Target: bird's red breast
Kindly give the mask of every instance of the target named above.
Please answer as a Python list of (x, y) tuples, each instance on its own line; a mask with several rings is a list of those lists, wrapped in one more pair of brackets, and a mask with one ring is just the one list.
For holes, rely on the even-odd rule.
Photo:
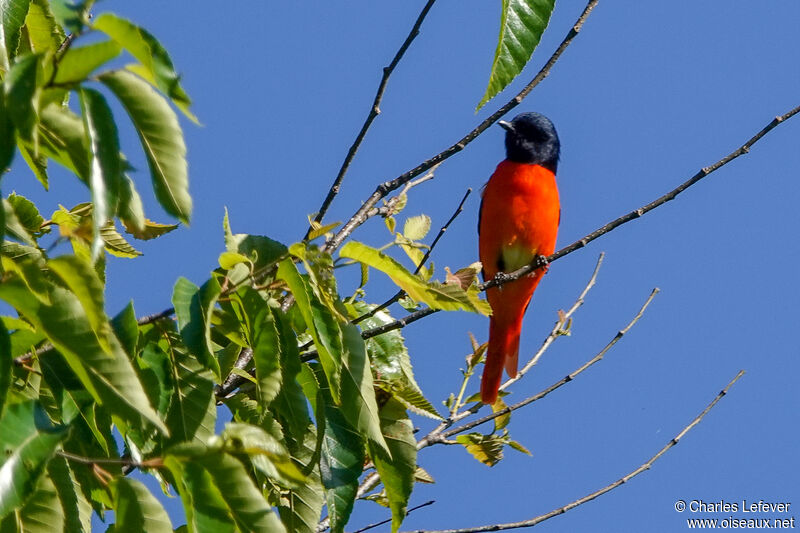
[[(554, 173), (543, 166), (506, 160), (500, 163), (484, 189), (479, 222), (479, 253), (485, 280), (491, 280), (499, 271), (511, 272), (529, 263), (538, 255), (550, 255), (554, 252), (560, 216), (560, 202)], [(543, 268), (533, 274), (488, 290), (488, 297), (493, 313), (490, 326), (490, 341), (481, 389), (483, 402), (494, 403), (504, 367), (511, 377), (516, 375), (520, 331), (523, 315), (534, 291), (544, 273)]]

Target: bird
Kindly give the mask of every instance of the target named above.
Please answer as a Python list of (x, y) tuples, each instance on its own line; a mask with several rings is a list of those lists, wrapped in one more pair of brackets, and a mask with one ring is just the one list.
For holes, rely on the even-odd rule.
[[(538, 113), (528, 112), (517, 115), (511, 122), (499, 121), (499, 125), (505, 129), (506, 160), (501, 161), (483, 189), (478, 223), (479, 253), (484, 281), (492, 280), (499, 272), (508, 273), (527, 265), (537, 256), (549, 256), (554, 252), (560, 219), (560, 204), (556, 175), (560, 154), (560, 143), (554, 124), (546, 117)], [(523, 316), (546, 269), (541, 268), (526, 276), (488, 289), (487, 295), (491, 310), (488, 347), (481, 382), (481, 399), (484, 404), (495, 404), (504, 368), (511, 379), (517, 376), (519, 344)]]

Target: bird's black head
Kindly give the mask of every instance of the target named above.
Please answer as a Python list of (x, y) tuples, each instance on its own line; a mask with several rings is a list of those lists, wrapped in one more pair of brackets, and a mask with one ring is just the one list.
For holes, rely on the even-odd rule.
[(511, 122), (499, 121), (498, 124), (506, 130), (505, 144), (508, 160), (521, 163), (536, 164), (544, 167), (555, 173), (557, 168), (560, 152), (560, 143), (554, 126), (548, 118), (538, 113), (529, 112), (517, 115)]

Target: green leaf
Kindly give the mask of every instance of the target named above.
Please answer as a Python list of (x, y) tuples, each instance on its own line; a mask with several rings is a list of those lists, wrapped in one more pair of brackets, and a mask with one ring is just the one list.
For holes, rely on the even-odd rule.
[[(64, 531), (91, 531), (92, 506), (84, 495), (81, 486), (65, 458), (57, 456), (50, 460), (48, 467), (49, 477), (45, 479), (53, 483), (52, 491), (58, 496), (54, 504), (47, 505), (47, 509), (42, 509), (44, 516), (40, 517), (30, 513), (29, 517), (46, 526), (51, 526), (58, 520), (58, 516), (63, 514), (64, 526)], [(36, 491), (44, 490), (44, 484), (40, 482)], [(76, 430), (72, 430), (71, 438), (75, 437)]]
[(113, 529), (120, 532), (129, 531), (139, 531), (151, 533), (172, 533), (173, 529), (167, 513), (159, 502), (141, 482), (123, 476), (114, 479), (110, 485), (113, 497), (115, 516), (116, 521)]
[(427, 235), (430, 230), (431, 224), (431, 220), (429, 216), (424, 214), (407, 218), (404, 224), (403, 235), (408, 239), (414, 241), (421, 240)]
[(544, 31), (548, 24), (552, 12), (554, 8), (555, 0), (503, 0), (500, 32), (487, 89), (477, 108), (480, 109), (483, 105), (500, 92), (522, 71), (539, 42)]
[(5, 91), (0, 86), (0, 176), (2, 176), (11, 165), (16, 147), (13, 122), (6, 104)]
[(84, 21), (87, 17), (87, 12), (89, 8), (94, 2), (84, 1), (80, 1), (76, 4), (69, 0), (51, 0), (51, 5), (53, 13), (59, 24), (61, 25), (71, 33), (82, 33), (84, 26)]
[[(286, 531), (282, 524), (248, 474), (243, 464), (230, 454), (209, 449), (201, 454), (199, 446), (191, 449), (174, 447), (165, 460), (165, 464), (175, 473), (175, 458), (186, 466), (190, 463), (202, 467), (208, 475), (205, 482), (213, 484), (225, 505), (228, 513), (242, 531), (255, 532), (282, 532)], [(193, 497), (194, 502), (197, 503), (197, 497)]]
[(134, 248), (118, 231), (113, 219), (100, 228), (100, 237), (106, 251), (117, 257), (130, 258), (134, 258), (143, 254)]
[(281, 354), (281, 346), (277, 328), (271, 311), (267, 306), (266, 302), (262, 302), (263, 312), (258, 314), (260, 319), (255, 324), (251, 337), (253, 341), (253, 358), (255, 363), (257, 392), (260, 406), (264, 409), (274, 400), (280, 390), (282, 377), (280, 364)]
[(388, 456), (392, 455), (381, 431), (378, 408), (375, 396), (375, 390), (364, 342), (357, 327), (349, 323), (341, 327), (345, 349), (342, 358), (342, 387), (341, 410), (346, 419), (364, 436), (380, 450)]
[[(87, 144), (87, 137), (82, 119), (67, 109), (55, 104), (45, 106), (41, 112), (39, 132), (41, 151), (46, 155), (77, 175), (84, 182), (88, 183), (91, 172), (91, 161)], [(47, 188), (46, 174), (39, 178)]]
[[(415, 413), (441, 420), (441, 417), (434, 407), (424, 396), (421, 389), (415, 380), (409, 355), (402, 335), (401, 330), (394, 330), (366, 340), (366, 347), (369, 354), (375, 380), (377, 385), (394, 396), (398, 400)], [(362, 330), (370, 329), (384, 325), (394, 320), (388, 312), (383, 310), (360, 322)], [(357, 317), (371, 311), (375, 306), (360, 302), (354, 302), (352, 316)]]
[[(26, 163), (37, 179), (47, 191), (49, 184), (49, 178), (47, 172), (47, 158), (41, 153), (35, 155), (33, 146), (22, 142), (20, 142), (17, 146)], [(39, 148), (44, 148), (43, 146)]]
[(24, 140), (34, 142), (38, 115), (37, 111), (39, 95), (37, 80), (41, 74), (40, 56), (36, 54), (28, 54), (18, 59), (16, 63), (12, 66), (4, 81), (6, 94), (6, 106), (20, 136)]
[(240, 253), (234, 252), (226, 252), (221, 253), (218, 260), (221, 268), (225, 270), (229, 270), (233, 268), (238, 264), (243, 263), (250, 263), (250, 259)]
[(181, 277), (175, 285), (172, 301), (175, 308), (181, 335), (187, 347), (198, 359), (203, 365), (214, 373), (218, 380), (222, 381), (219, 364), (214, 354), (214, 349), (210, 336), (211, 317), (217, 300), (222, 289), (216, 279), (212, 277), (199, 289), (189, 281)]
[(422, 301), (432, 308), (446, 310), (464, 310), (488, 315), (492, 312), (487, 301), (481, 300), (476, 286), (472, 286), (466, 292), (458, 284), (443, 284), (436, 282), (426, 283), (403, 267), (399, 262), (378, 250), (356, 241), (350, 241), (340, 249), (340, 256), (361, 262), (385, 273), (414, 300)]
[(330, 403), (326, 403), (324, 410), (325, 414), (325, 433), (320, 461), (321, 480), (324, 486), (332, 533), (342, 532), (352, 512), (358, 487), (358, 480), (363, 470), (365, 453), (364, 442), (360, 436), (345, 419), (340, 410)]
[(139, 328), (132, 300), (130, 301), (121, 312), (114, 317), (111, 321), (111, 325), (116, 336), (125, 351), (132, 360), (137, 354), (137, 345), (139, 334)]
[(63, 280), (66, 285), (78, 299), (92, 328), (96, 335), (101, 347), (110, 354), (112, 350), (110, 343), (111, 328), (104, 310), (104, 287), (91, 265), (73, 255), (64, 255), (48, 261), (48, 268)]
[(19, 220), (12, 204), (6, 199), (2, 199), (2, 208), (4, 212), (5, 232), (8, 235), (22, 242), (31, 246), (36, 246), (36, 242), (33, 237)]
[(376, 451), (371, 442), (369, 448), (371, 457), (386, 491), (392, 513), (392, 533), (396, 532), (400, 526), (406, 514), (408, 502), (415, 480), (417, 448), (413, 433), (413, 426), (402, 404), (394, 399), (390, 398), (380, 411), (380, 427), (384, 435), (391, 454), (390, 458)]
[(26, 504), (5, 518), (0, 525), (0, 532), (41, 533), (50, 533), (54, 531), (69, 531), (65, 522), (65, 513), (59, 498), (56, 484), (48, 475), (41, 475), (35, 489), (27, 500)]
[(12, 60), (16, 57), (20, 36), (20, 31), (23, 25), (29, 8), (30, 0), (0, 0), (0, 22), (3, 30), (0, 34), (3, 41), (0, 45), (0, 70), (7, 73)]
[(188, 530), (199, 533), (238, 533), (220, 491), (215, 485), (211, 476), (206, 470), (197, 464), (174, 457), (167, 456), (164, 462), (176, 480), (176, 487), (181, 498), (186, 516)]
[[(494, 430), (499, 431), (503, 429), (507, 426), (510, 421), (511, 415), (511, 411), (499, 416), (494, 419)], [(493, 413), (498, 413), (496, 412), (502, 411), (508, 407), (501, 397), (498, 396), (497, 400), (491, 405)]]
[(53, 426), (40, 406), (32, 402), (15, 403), (7, 407), (0, 423), (0, 494), (0, 520), (17, 507), (22, 506), (33, 493), (38, 479), (45, 470), (48, 460), (53, 456), (57, 447), (69, 434), (67, 426)]
[(228, 423), (220, 436), (226, 441), (226, 450), (235, 454), (243, 454), (247, 456), (254, 467), (270, 480), (287, 487), (297, 487), (306, 482), (306, 478), (292, 460), (290, 454), (280, 440), (266, 431), (262, 428), (252, 424), (240, 423)]
[[(165, 422), (169, 428), (171, 436), (170, 443), (189, 442), (204, 443), (214, 435), (214, 426), (217, 412), (214, 395), (214, 383), (212, 373), (199, 363), (197, 359), (187, 352), (181, 343), (179, 336), (173, 332), (165, 332), (161, 345), (149, 348), (167, 353), (170, 363), (167, 368), (172, 372), (170, 379), (174, 386)], [(145, 347), (145, 352), (149, 349)]]
[(342, 334), (338, 323), (332, 312), (319, 301), (299, 272), (291, 259), (286, 259), (281, 262), (276, 276), (287, 283), (310, 334), (318, 351), (319, 357), (331, 388), (331, 395), (335, 403), (341, 402), (342, 360)]
[(44, 219), (39, 212), (34, 203), (23, 196), (12, 193), (7, 199), (13, 210), (19, 222), (25, 229), (29, 233), (33, 235), (40, 235), (43, 233), (42, 226)]
[(90, 183), (93, 207), (93, 226), (92, 256), (95, 260), (104, 246), (99, 232), (116, 213), (122, 178), (122, 162), (116, 125), (111, 111), (104, 97), (98, 92), (92, 89), (82, 88), (79, 92), (84, 123), (92, 156)]
[(165, 224), (157, 223), (145, 218), (142, 222), (141, 229), (138, 229), (123, 218), (122, 221), (126, 231), (138, 240), (150, 240), (166, 234), (178, 228), (178, 224)]
[(113, 335), (109, 336), (111, 350), (110, 354), (103, 350), (79, 300), (73, 293), (53, 285), (50, 294), (51, 305), (47, 305), (31, 297), (27, 287), (17, 282), (0, 283), (0, 298), (12, 305), (40, 331), (44, 333), (69, 365), (95, 400), (106, 408), (109, 412), (138, 425), (145, 420), (166, 433), (166, 427), (151, 406), (139, 380), (129, 360)]
[(70, 47), (58, 62), (54, 83), (63, 85), (83, 82), (91, 73), (101, 66), (119, 55), (121, 51), (120, 45), (114, 41), (104, 41), (80, 47)]
[(25, 27), (32, 49), (37, 52), (43, 52), (49, 50), (53, 51), (57, 50), (65, 38), (65, 34), (61, 28), (57, 23), (50, 9), (48, 0), (32, 0), (29, 6), (29, 10), (25, 22)]
[(45, 277), (40, 264), (29, 258), (12, 259), (8, 257), (2, 257), (0, 260), (5, 271), (15, 273), (25, 285), (31, 294), (41, 302), (49, 305), (51, 301), (49, 292), (50, 290), (50, 284)]
[(180, 76), (176, 73), (170, 57), (162, 45), (146, 30), (133, 24), (129, 21), (110, 13), (104, 13), (94, 20), (93, 27), (105, 33), (123, 47), (141, 63), (141, 68), (134, 70), (138, 74), (155, 85), (174, 102), (176, 106), (184, 112), (188, 118), (196, 122), (198, 121), (189, 111), (190, 99), (180, 84)]
[(477, 433), (470, 433), (457, 436), (456, 441), (464, 446), (467, 451), (471, 454), (479, 461), (489, 466), (493, 466), (503, 458), (503, 445), (506, 443), (504, 437), (499, 435), (484, 435)]
[(130, 116), (138, 133), (147, 158), (157, 199), (167, 212), (187, 224), (192, 211), (192, 202), (188, 190), (188, 175), (185, 145), (182, 132), (176, 116), (165, 100), (146, 83), (134, 75), (123, 71), (112, 71), (101, 74), (99, 78), (118, 98)]
[(324, 489), (321, 483), (319, 467), (319, 457), (316, 449), (317, 437), (314, 425), (309, 424), (304, 433), (293, 435), (293, 439), (287, 442), (294, 461), (298, 467), (307, 477), (306, 483), (283, 493), (278, 507), (282, 521), (287, 530), (293, 533), (316, 533), (319, 520), (324, 501)]
[(5, 324), (0, 321), (0, 419), (2, 419), (3, 411), (6, 402), (7, 394), (12, 382), (12, 374), (13, 358), (11, 348), (11, 340)]
[(134, 183), (128, 176), (123, 174), (123, 178), (120, 183), (120, 191), (118, 209), (117, 214), (121, 220), (126, 231), (131, 234), (136, 238), (139, 233), (145, 231), (145, 226), (146, 220), (143, 206), (141, 198), (135, 187)]

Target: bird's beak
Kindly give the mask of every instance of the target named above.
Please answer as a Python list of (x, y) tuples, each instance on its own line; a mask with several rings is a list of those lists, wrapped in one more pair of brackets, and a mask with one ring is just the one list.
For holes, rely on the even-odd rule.
[(497, 124), (506, 130), (510, 132), (514, 132), (513, 126), (509, 122), (501, 120), (497, 122)]

